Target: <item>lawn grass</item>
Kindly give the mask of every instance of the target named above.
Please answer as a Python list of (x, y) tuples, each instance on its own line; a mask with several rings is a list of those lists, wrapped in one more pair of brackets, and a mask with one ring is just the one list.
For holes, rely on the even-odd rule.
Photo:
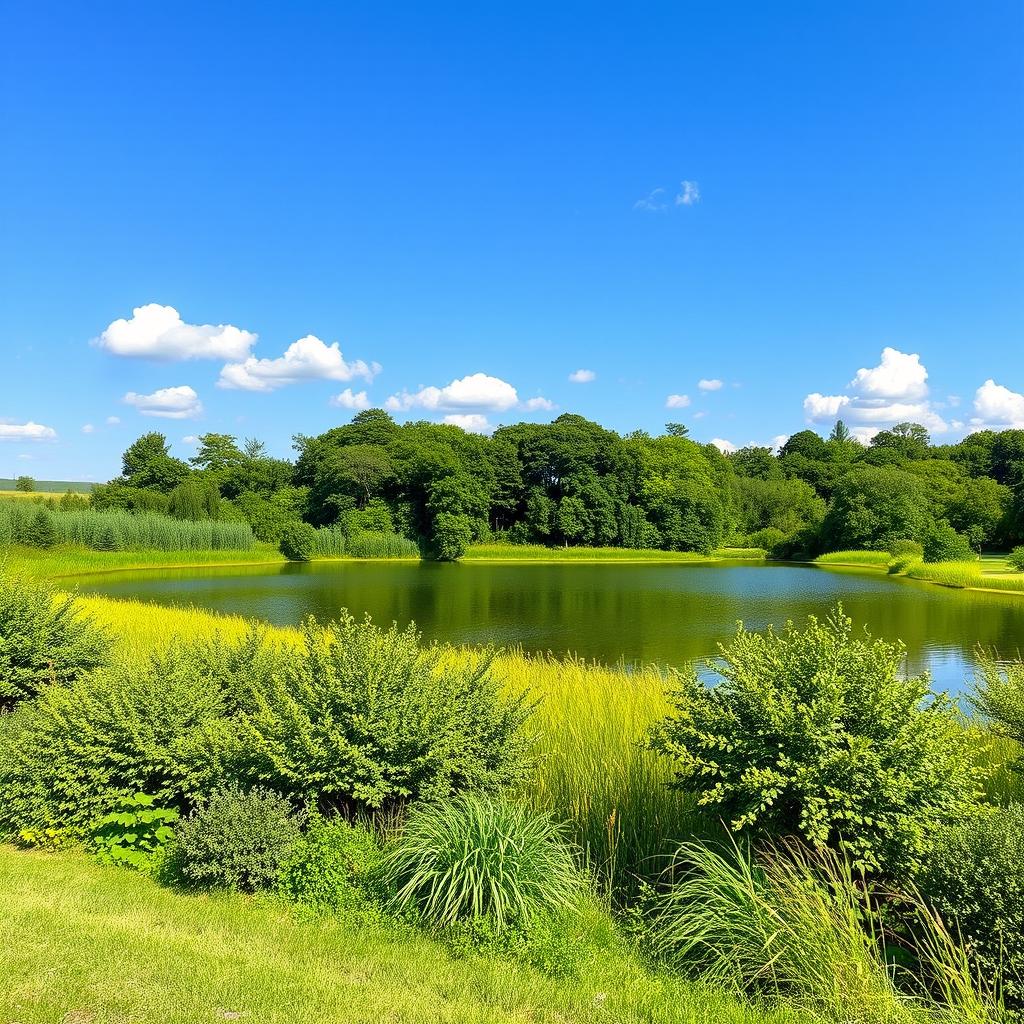
[(581, 945), (587, 955), (580, 976), (556, 980), (520, 963), (474, 955), (454, 959), (442, 945), (419, 933), (386, 925), (357, 927), (338, 917), (299, 921), (286, 906), (236, 895), (186, 895), (162, 888), (140, 875), (95, 864), (82, 854), (27, 852), (0, 845), (0, 889), (5, 897), (0, 929), (0, 1021), (22, 1024), (122, 1024), (192, 1024), (230, 1020), (267, 1024), (314, 1021), (353, 1024), (524, 1024), (528, 1022), (615, 1022), (619, 1024), (675, 1024), (713, 1021), (728, 1024), (809, 1024), (814, 1018), (784, 1006), (769, 1010), (746, 1006), (722, 992), (652, 974), (597, 921), (589, 934), (565, 935), (565, 942)]
[(824, 553), (813, 560), (817, 563), (827, 565), (842, 565), (869, 566), (881, 568), (886, 568), (891, 558), (889, 553), (885, 551), (851, 550)]

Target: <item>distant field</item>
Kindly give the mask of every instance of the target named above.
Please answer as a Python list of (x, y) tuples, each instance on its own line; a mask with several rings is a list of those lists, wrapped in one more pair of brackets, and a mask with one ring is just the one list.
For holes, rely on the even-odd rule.
[[(37, 480), (33, 483), (35, 487), (34, 494), (44, 493), (48, 494), (55, 493), (63, 493), (70, 489), (77, 493), (90, 493), (94, 485), (92, 482), (76, 481), (53, 481)], [(15, 480), (11, 478), (0, 478), (0, 492), (6, 492), (23, 493), (15, 491)]]

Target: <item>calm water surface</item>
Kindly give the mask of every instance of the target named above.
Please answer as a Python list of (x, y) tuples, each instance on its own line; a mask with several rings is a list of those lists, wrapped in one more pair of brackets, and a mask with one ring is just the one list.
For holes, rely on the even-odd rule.
[(957, 691), (972, 673), (972, 651), (979, 643), (1007, 657), (1024, 648), (1024, 596), (962, 592), (856, 570), (792, 565), (738, 564), (693, 565), (588, 563), (580, 564), (326, 562), (307, 564), (129, 572), (81, 578), (81, 591), (241, 614), (281, 625), (295, 624), (310, 613), (325, 621), (345, 606), (359, 616), (368, 611), (378, 623), (415, 621), (427, 638), (474, 644), (520, 645), (530, 651), (574, 652), (589, 659), (670, 664), (714, 656), (717, 642), (728, 638), (740, 618), (753, 630), (826, 612), (836, 601), (876, 635), (906, 642), (908, 671), (930, 670), (939, 686)]

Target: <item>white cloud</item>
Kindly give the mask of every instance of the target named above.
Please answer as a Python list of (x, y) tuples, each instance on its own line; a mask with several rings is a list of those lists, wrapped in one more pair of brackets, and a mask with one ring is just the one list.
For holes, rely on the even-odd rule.
[(119, 425), (121, 421), (119, 417), (115, 415), (112, 415), (107, 417), (106, 421), (107, 425), (114, 426)]
[(668, 204), (665, 189), (660, 187), (652, 190), (647, 196), (636, 201), (633, 208), (637, 210), (654, 211), (664, 210), (668, 208)]
[(698, 410), (691, 414), (691, 418), (695, 420), (703, 419), (707, 414), (707, 410)]
[(81, 428), (81, 432), (84, 434), (91, 434), (95, 432), (95, 426), (90, 423), (85, 423)]
[(229, 360), (238, 360), (246, 357), (257, 338), (257, 334), (229, 325), (195, 325), (184, 323), (174, 307), (151, 303), (134, 309), (131, 318), (114, 320), (96, 340), (95, 344), (115, 355), (170, 360), (209, 358)]
[(6, 421), (0, 421), (0, 440), (33, 441), (51, 440), (57, 438), (57, 431), (51, 427), (39, 424), (30, 420), (24, 423), (17, 423)]
[(729, 454), (738, 450), (736, 445), (726, 439), (716, 438), (712, 438), (710, 443), (716, 447), (725, 454)]
[(427, 386), (414, 393), (404, 392), (389, 397), (384, 405), (391, 411), (404, 411), (415, 408), (435, 410), (482, 409), (494, 411), (503, 411), (515, 407), (518, 402), (518, 395), (515, 388), (506, 381), (481, 373), (475, 373), (454, 381), (442, 388)]
[(666, 408), (687, 408), (691, 403), (689, 396), (682, 394), (670, 394), (666, 399), (665, 404)]
[(192, 435), (187, 435), (182, 438), (182, 443), (193, 445), (198, 444), (199, 440), (198, 436)]
[(675, 205), (691, 206), (699, 202), (701, 197), (699, 187), (697, 181), (683, 180), (680, 185), (680, 190), (675, 199)]
[(703, 391), (707, 392), (720, 390), (723, 386), (722, 380), (718, 379), (702, 379), (698, 381), (698, 388)]
[(976, 429), (987, 427), (1024, 429), (1024, 394), (1014, 392), (990, 378), (975, 392), (974, 405), (975, 416), (971, 420), (971, 425)]
[(581, 368), (569, 374), (568, 380), (573, 383), (581, 384), (591, 382), (595, 380), (597, 375), (593, 370)]
[(370, 382), (381, 369), (380, 365), (357, 360), (350, 363), (345, 360), (337, 342), (327, 345), (314, 335), (308, 335), (291, 344), (281, 357), (272, 359), (250, 357), (241, 362), (227, 364), (221, 370), (218, 387), (266, 392), (303, 380), (317, 379), (347, 381), (359, 376)]
[(775, 450), (781, 449), (786, 443), (791, 435), (787, 434), (782, 434), (774, 436), (769, 446)]
[(536, 396), (526, 400), (522, 404), (522, 408), (528, 411), (551, 411), (556, 408), (555, 403), (548, 399), (541, 396)]
[(849, 404), (850, 400), (846, 395), (828, 396), (816, 392), (806, 396), (803, 403), (804, 414), (808, 421), (818, 423), (827, 421), (835, 418), (841, 409)]
[(340, 393), (334, 396), (329, 400), (329, 404), (336, 407), (352, 410), (365, 410), (370, 408), (371, 403), (365, 390), (354, 393), (351, 388), (346, 388)]
[(923, 398), (928, 393), (926, 368), (921, 364), (919, 355), (903, 353), (891, 347), (884, 347), (878, 367), (860, 368), (849, 387), (866, 399), (887, 399), (906, 400)]
[(128, 391), (123, 400), (126, 404), (135, 407), (140, 414), (170, 419), (183, 419), (195, 416), (202, 412), (202, 405), (197, 394), (192, 387), (186, 385), (160, 389), (147, 396)]
[(473, 413), (467, 414), (452, 414), (444, 415), (443, 423), (457, 426), (468, 432), (479, 433), (489, 433), (492, 428), (484, 414)]

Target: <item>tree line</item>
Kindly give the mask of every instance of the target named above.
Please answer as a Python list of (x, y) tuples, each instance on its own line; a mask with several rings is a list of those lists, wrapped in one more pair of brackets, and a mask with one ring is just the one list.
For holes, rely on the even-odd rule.
[(922, 425), (907, 422), (877, 433), (866, 446), (853, 438), (840, 420), (827, 438), (807, 429), (792, 435), (778, 451), (753, 445), (728, 454), (690, 438), (684, 425), (669, 423), (659, 436), (640, 431), (622, 435), (576, 414), (564, 414), (548, 424), (520, 423), (499, 428), (490, 436), (468, 433), (457, 426), (420, 421), (399, 424), (384, 410), (373, 409), (317, 436), (295, 435), (293, 461), (271, 457), (262, 443), (213, 432), (201, 436), (196, 454), (187, 461), (173, 457), (163, 433), (146, 433), (124, 452), (120, 476), (93, 489), (93, 507), (164, 512), (182, 518), (248, 521), (258, 539), (275, 543), (296, 522), (335, 527), (350, 536), (370, 531), (399, 534), (416, 542), (429, 557), (454, 560), (474, 541), (639, 548), (708, 552), (722, 545), (763, 547), (776, 557), (800, 557), (846, 548), (887, 549), (898, 541), (919, 544), (928, 560), (963, 558), (987, 549), (1005, 549), (1024, 541), (1024, 430), (979, 431), (954, 444), (935, 445)]

